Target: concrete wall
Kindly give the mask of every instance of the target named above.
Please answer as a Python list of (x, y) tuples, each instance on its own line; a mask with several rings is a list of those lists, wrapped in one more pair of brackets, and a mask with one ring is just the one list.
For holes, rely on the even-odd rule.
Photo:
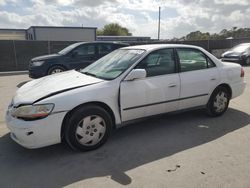
[(34, 27), (35, 31), (35, 36), (34, 40), (47, 41), (90, 41), (95, 41), (96, 39), (96, 29), (90, 28), (47, 28)]

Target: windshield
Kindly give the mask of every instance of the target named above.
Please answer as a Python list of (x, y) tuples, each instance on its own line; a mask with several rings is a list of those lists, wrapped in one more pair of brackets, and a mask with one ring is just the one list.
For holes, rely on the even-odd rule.
[(58, 52), (58, 54), (65, 55), (69, 52), (76, 47), (80, 45), (80, 43), (75, 43), (73, 44), (68, 46), (62, 50)]
[(114, 79), (124, 72), (126, 70), (140, 58), (145, 51), (146, 50), (136, 49), (118, 49), (103, 57), (81, 71), (82, 73), (106, 80), (110, 80)]
[(239, 52), (240, 52), (240, 53), (245, 51), (246, 49), (250, 47), (250, 45), (244, 44), (240, 44), (242, 45), (238, 45), (233, 48), (232, 47), (232, 51)]

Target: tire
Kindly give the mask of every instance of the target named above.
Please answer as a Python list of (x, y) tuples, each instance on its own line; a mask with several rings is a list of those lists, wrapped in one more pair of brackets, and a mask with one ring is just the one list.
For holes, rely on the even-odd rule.
[(49, 75), (59, 73), (65, 71), (65, 68), (61, 66), (57, 65), (59, 66), (53, 66), (50, 68), (49, 69), (47, 74)]
[(72, 113), (68, 123), (65, 128), (65, 139), (67, 144), (74, 150), (87, 151), (96, 149), (103, 145), (107, 140), (111, 133), (113, 124), (112, 119), (109, 113), (101, 107), (92, 105), (88, 105), (78, 109)]
[(245, 61), (245, 65), (249, 66), (250, 64), (250, 57), (247, 57)]
[(230, 94), (227, 88), (226, 88), (222, 86), (218, 86), (214, 91), (210, 97), (210, 98), (207, 104), (206, 110), (208, 115), (214, 117), (219, 116), (225, 113), (225, 112), (228, 108), (229, 103), (230, 99)]

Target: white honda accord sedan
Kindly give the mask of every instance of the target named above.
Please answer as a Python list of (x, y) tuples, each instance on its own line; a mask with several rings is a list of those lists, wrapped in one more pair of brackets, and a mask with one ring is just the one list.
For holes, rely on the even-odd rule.
[(65, 141), (72, 149), (85, 150), (96, 149), (106, 142), (112, 130), (120, 127), (133, 120), (164, 113), (197, 107), (206, 109), (207, 113), (212, 116), (220, 116), (226, 111), (230, 100), (242, 94), (245, 87), (244, 78), (244, 72), (241, 66), (237, 64), (222, 62), (200, 47), (185, 45), (171, 45), (160, 44), (156, 45), (146, 45), (126, 47), (112, 52), (79, 72), (72, 70), (30, 81), (18, 89), (6, 113), (6, 119), (7, 125), (10, 130), (12, 139), (26, 148), (37, 148), (59, 143)]

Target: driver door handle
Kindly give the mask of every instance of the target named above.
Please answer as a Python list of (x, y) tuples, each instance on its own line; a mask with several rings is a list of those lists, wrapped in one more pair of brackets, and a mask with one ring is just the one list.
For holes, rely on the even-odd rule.
[(176, 87), (178, 85), (174, 83), (171, 83), (167, 86), (170, 88)]

